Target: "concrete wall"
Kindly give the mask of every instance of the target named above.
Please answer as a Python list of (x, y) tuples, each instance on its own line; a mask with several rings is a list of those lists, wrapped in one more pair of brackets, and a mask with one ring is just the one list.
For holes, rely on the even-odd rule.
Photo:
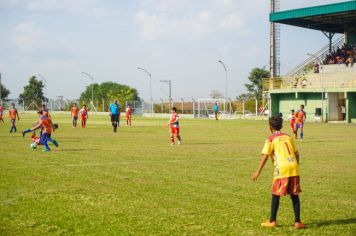
[(327, 106), (325, 98), (323, 103), (321, 93), (285, 93), (283, 94), (271, 94), (272, 104), (272, 114), (278, 114), (279, 112), (283, 114), (283, 117), (287, 117), (291, 114), (290, 109), (299, 110), (302, 103), (305, 106), (305, 110), (307, 114), (307, 120), (314, 120), (315, 108), (323, 108), (324, 120), (326, 116), (326, 110)]
[(353, 122), (351, 123), (356, 123), (356, 92), (349, 92), (347, 95), (348, 105), (349, 111), (348, 115), (349, 113), (349, 121)]

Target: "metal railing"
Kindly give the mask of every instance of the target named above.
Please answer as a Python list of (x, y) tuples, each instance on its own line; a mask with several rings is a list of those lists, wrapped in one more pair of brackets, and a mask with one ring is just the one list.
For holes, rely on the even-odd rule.
[[(312, 69), (308, 66), (312, 63), (318, 58), (319, 61), (323, 61), (328, 53), (329, 53), (329, 44), (326, 45), (316, 52), (312, 54), (314, 56), (309, 56), (308, 58), (298, 65), (288, 72), (285, 76), (289, 77), (294, 76), (301, 76), (308, 72), (308, 68)], [(342, 36), (338, 38), (332, 43), (332, 49), (335, 50), (344, 44), (344, 36)]]

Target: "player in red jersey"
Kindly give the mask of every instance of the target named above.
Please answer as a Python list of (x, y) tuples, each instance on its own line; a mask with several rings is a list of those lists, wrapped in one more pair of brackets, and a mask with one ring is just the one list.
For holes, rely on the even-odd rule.
[(4, 124), (3, 116), (2, 118), (3, 114), (3, 110), (2, 101), (0, 104), (0, 122), (1, 120)]
[(304, 124), (306, 120), (306, 112), (304, 110), (304, 105), (301, 105), (300, 108), (295, 114), (296, 121), (295, 122), (295, 132), (296, 136), (299, 128), (300, 130), (300, 138), (301, 142), (303, 140), (303, 136)]
[(128, 105), (126, 109), (126, 124), (127, 122), (126, 126), (131, 126), (131, 122), (132, 110), (130, 105)]
[(180, 131), (179, 126), (179, 117), (176, 111), (176, 107), (173, 107), (171, 110), (171, 117), (167, 125), (168, 126), (170, 126), (170, 145), (174, 145), (174, 136), (175, 134), (178, 140), (178, 145), (182, 144), (181, 143)]
[(81, 118), (82, 128), (85, 128), (86, 126), (86, 122), (88, 118), (88, 111), (86, 106), (85, 103), (80, 111), (79, 111), (81, 115)]
[(291, 110), (291, 114), (290, 123), (291, 121), (290, 125), (291, 123), (292, 132), (294, 133), (295, 137), (296, 138), (297, 138), (296, 127), (295, 128), (296, 115), (294, 109)]

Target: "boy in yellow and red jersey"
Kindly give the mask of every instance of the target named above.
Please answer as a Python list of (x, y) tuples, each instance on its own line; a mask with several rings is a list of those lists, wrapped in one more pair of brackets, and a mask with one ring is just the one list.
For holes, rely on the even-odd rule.
[(88, 111), (86, 105), (84, 104), (82, 108), (82, 110), (81, 108), (79, 112), (81, 115), (81, 120), (82, 128), (85, 128), (86, 127), (86, 123), (88, 116)]
[(15, 104), (13, 103), (11, 103), (11, 107), (9, 111), (9, 117), (11, 122), (11, 126), (10, 133), (15, 132), (17, 132), (16, 123), (16, 117), (18, 121), (19, 119), (19, 117), (17, 109), (15, 108)]
[(181, 143), (180, 131), (179, 126), (179, 117), (176, 111), (176, 107), (173, 107), (171, 110), (171, 114), (172, 114), (170, 119), (167, 125), (168, 126), (170, 126), (170, 145), (174, 145), (174, 136), (175, 134), (178, 140), (178, 145), (182, 144)]
[(295, 124), (295, 134), (297, 139), (298, 128), (299, 130), (300, 128), (300, 136), (301, 142), (303, 139), (303, 133), (304, 123), (306, 119), (306, 112), (304, 110), (304, 105), (301, 105), (300, 108), (295, 114), (296, 119)]
[(299, 194), (301, 191), (300, 187), (299, 168), (299, 154), (296, 146), (293, 140), (293, 138), (281, 132), (283, 120), (281, 116), (274, 116), (269, 119), (270, 129), (273, 134), (267, 138), (262, 151), (260, 163), (256, 172), (252, 176), (252, 180), (256, 181), (268, 159), (270, 156), (275, 167), (274, 171), (274, 175), (272, 191), (272, 199), (270, 220), (260, 224), (264, 227), (277, 227), (277, 221), (276, 221), (280, 198), (280, 196), (285, 196), (286, 194), (290, 194), (293, 204), (294, 214), (295, 218), (294, 225), (296, 229), (301, 229), (305, 227), (303, 223), (300, 220), (300, 207)]

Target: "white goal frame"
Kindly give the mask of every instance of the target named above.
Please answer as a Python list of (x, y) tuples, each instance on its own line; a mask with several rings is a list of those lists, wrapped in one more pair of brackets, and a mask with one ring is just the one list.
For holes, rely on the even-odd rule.
[(219, 108), (219, 113), (222, 115), (225, 110), (227, 104), (225, 99), (198, 99), (198, 118), (215, 118), (213, 108), (215, 102), (218, 102)]

